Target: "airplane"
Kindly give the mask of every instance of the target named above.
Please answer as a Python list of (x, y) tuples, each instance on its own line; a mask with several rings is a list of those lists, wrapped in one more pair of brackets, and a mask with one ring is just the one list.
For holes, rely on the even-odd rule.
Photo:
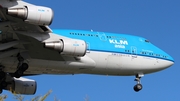
[(89, 31), (80, 30), (58, 29), (52, 29), (48, 26), (52, 23), (54, 13), (52, 9), (48, 7), (34, 5), (24, 1), (20, 0), (0, 0), (0, 94), (5, 90), (9, 90), (16, 93), (21, 94), (30, 95), (36, 93), (37, 84), (35, 80), (24, 78), (24, 76), (38, 75), (45, 74), (94, 74), (99, 75), (122, 76), (135, 76), (135, 80), (137, 84), (133, 87), (136, 92), (140, 91), (143, 87), (140, 79), (146, 74), (157, 72), (166, 69), (174, 64), (174, 59), (164, 51), (154, 45), (148, 40), (142, 37), (125, 34), (120, 34), (116, 33)]

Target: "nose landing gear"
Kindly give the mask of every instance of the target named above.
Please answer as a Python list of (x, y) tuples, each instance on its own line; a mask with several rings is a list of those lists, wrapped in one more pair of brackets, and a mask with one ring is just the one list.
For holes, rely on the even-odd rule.
[(134, 87), (134, 91), (138, 92), (138, 91), (142, 90), (143, 87), (140, 81), (140, 78), (144, 76), (144, 74), (137, 74), (135, 80), (136, 82), (137, 80), (137, 83)]

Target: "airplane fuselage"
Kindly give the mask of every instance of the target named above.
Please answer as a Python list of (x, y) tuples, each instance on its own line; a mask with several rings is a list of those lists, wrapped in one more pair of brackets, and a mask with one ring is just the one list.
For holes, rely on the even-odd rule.
[[(134, 36), (123, 34), (108, 33), (100, 32), (87, 31), (75, 30), (53, 30), (52, 36), (48, 40), (44, 40), (44, 42), (51, 42), (54, 40), (68, 38), (84, 40), (86, 42), (87, 46), (86, 52), (84, 56), (76, 56), (62, 55), (57, 51), (52, 50), (44, 48), (42, 44), (37, 44), (35, 39), (28, 38), (28, 41), (32, 44), (24, 44), (25, 48), (28, 52), (31, 58), (27, 61), (30, 67), (25, 73), (30, 74), (75, 74), (86, 73), (90, 74), (111, 75), (135, 75), (139, 73), (144, 73), (142, 74), (150, 73), (162, 70), (172, 65), (173, 61), (172, 57), (167, 54), (152, 44), (146, 39), (141, 37)], [(16, 57), (7, 57), (8, 63), (5, 58), (3, 61), (7, 65), (12, 67), (4, 70), (10, 72), (14, 72), (17, 66), (12, 64), (17, 64)], [(19, 38), (26, 39), (27, 42), (26, 36), (20, 35), (19, 34)], [(37, 47), (39, 49), (34, 52), (33, 50)]]

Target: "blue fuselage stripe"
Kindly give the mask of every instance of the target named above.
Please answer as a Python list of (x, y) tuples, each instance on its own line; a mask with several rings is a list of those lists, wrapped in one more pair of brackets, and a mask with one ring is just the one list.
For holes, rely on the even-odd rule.
[(157, 47), (151, 43), (146, 39), (141, 37), (124, 34), (111, 33), (97, 32), (90, 31), (74, 30), (53, 30), (54, 33), (71, 38), (76, 39), (84, 40), (88, 45), (88, 50), (92, 51), (109, 52), (116, 53), (131, 54), (135, 54), (139, 56), (142, 56), (156, 58), (170, 61), (174, 62), (174, 59), (169, 55), (162, 50)]

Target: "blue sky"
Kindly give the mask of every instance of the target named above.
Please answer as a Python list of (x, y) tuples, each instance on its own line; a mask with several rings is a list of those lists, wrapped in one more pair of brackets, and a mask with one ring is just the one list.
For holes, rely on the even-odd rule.
[[(180, 96), (179, 98), (180, 90), (180, 72), (180, 63), (178, 62), (180, 59), (179, 53), (180, 51), (179, 45), (180, 31), (180, 5), (179, 7), (180, 1), (178, 0), (52, 0), (32, 0), (25, 0), (28, 2), (38, 5), (46, 6), (51, 7), (54, 11), (54, 19), (51, 28), (68, 29), (75, 29), (90, 30), (108, 32), (124, 33), (144, 37), (150, 40), (154, 44), (172, 56), (175, 60), (175, 64), (171, 67), (163, 71), (151, 74), (146, 75), (142, 78), (143, 90), (137, 93), (133, 91), (133, 87), (136, 83), (134, 80), (135, 76), (110, 76), (88, 75), (83, 74), (81, 75), (44, 75), (28, 77), (37, 81), (38, 87), (36, 95), (42, 95), (51, 90), (53, 91), (46, 101), (51, 101), (55, 97), (63, 101), (85, 101), (84, 98), (89, 98), (89, 101), (156, 101), (180, 101)], [(13, 98), (11, 93), (5, 91), (3, 94), (6, 94), (10, 97), (5, 101), (11, 101)], [(28, 99), (34, 96), (24, 96)]]

